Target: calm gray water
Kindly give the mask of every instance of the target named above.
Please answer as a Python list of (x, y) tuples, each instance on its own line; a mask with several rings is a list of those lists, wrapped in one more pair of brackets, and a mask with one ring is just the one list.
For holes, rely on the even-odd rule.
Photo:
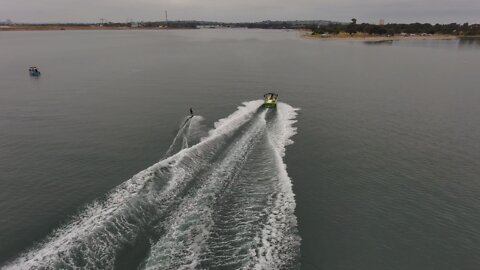
[[(6, 268), (64, 267), (177, 269), (182, 266), (202, 268), (367, 269), (480, 269), (480, 42), (476, 40), (398, 42), (391, 44), (367, 44), (355, 42), (330, 42), (302, 39), (299, 32), (256, 30), (185, 30), (177, 31), (98, 31), (0, 32), (0, 265)], [(258, 109), (261, 96), (270, 89), (279, 92), (282, 103), (277, 110)], [(39, 78), (29, 78), (27, 68), (36, 64), (44, 74)], [(198, 116), (186, 120), (190, 106)]]

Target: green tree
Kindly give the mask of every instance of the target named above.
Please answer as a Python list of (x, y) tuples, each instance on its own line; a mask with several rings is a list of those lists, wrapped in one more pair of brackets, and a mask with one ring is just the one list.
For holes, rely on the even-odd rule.
[(350, 35), (352, 35), (357, 32), (357, 19), (352, 17), (351, 22), (348, 26), (346, 30)]

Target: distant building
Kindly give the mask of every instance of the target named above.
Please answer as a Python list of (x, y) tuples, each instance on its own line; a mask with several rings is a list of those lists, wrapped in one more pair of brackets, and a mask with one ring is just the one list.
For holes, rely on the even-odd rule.
[(385, 25), (385, 20), (384, 19), (380, 19), (379, 21), (379, 25), (381, 26)]

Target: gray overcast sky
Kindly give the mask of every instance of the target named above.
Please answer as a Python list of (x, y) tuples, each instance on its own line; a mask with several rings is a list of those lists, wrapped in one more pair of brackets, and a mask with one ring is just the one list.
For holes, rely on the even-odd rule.
[(361, 22), (378, 22), (379, 18), (384, 18), (386, 22), (425, 22), (438, 23), (459, 22), (480, 23), (480, 0), (333, 0), (0, 0), (0, 20), (10, 19), (16, 22), (97, 22), (101, 17), (111, 21), (124, 21), (128, 18), (137, 21), (151, 21), (164, 19), (164, 10), (168, 10), (170, 20), (207, 20), (233, 22), (246, 21), (312, 19), (320, 19), (340, 21), (349, 21), (353, 16)]

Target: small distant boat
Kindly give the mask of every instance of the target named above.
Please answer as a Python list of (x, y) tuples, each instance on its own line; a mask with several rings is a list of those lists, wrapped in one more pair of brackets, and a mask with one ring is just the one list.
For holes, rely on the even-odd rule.
[(269, 108), (275, 108), (277, 104), (278, 96), (278, 94), (274, 93), (268, 93), (264, 95), (264, 107)]
[(41, 75), (41, 73), (37, 67), (33, 66), (29, 68), (29, 72), (30, 76), (32, 76), (37, 77)]

